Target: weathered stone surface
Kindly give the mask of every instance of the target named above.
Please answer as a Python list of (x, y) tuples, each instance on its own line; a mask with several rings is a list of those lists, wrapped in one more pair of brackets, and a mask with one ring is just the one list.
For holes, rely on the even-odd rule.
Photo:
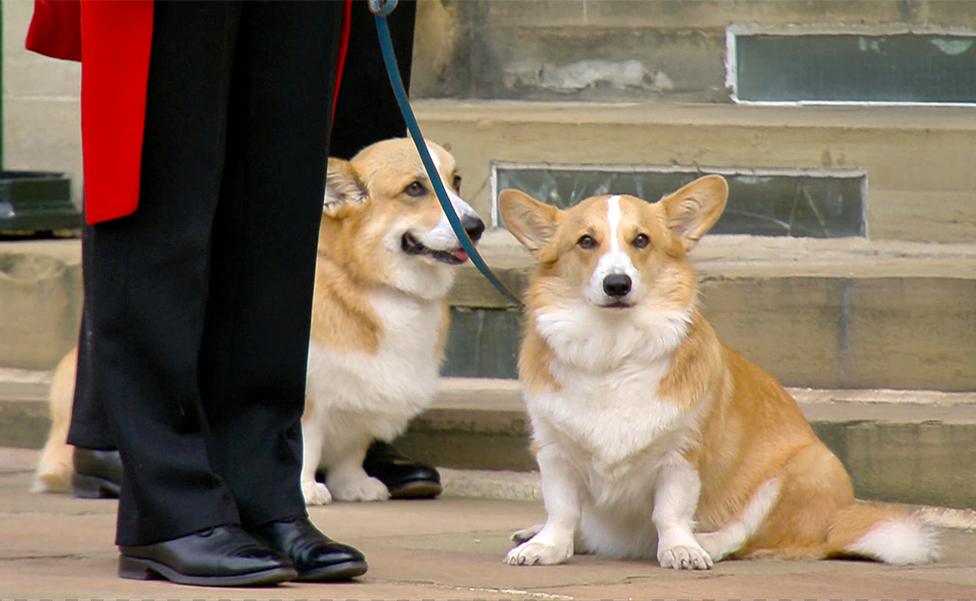
[[(906, 3), (895, 0), (862, 0), (849, 2), (682, 0), (541, 1), (465, 2), (430, 0), (420, 3), (411, 90), (415, 98), (561, 99), (622, 101), (634, 99), (663, 98), (726, 103), (730, 97), (725, 88), (725, 27), (736, 26), (782, 33), (805, 31), (837, 33), (882, 34), (915, 31), (938, 33), (976, 28), (976, 11), (972, 2), (924, 0)], [(584, 87), (557, 85), (559, 71), (580, 69), (588, 61), (620, 62), (635, 61), (644, 75), (641, 82), (623, 86), (608, 64), (596, 69), (601, 74)]]
[(339, 598), (346, 599), (516, 600), (627, 599), (930, 599), (966, 599), (976, 585), (976, 534), (959, 529), (942, 532), (943, 558), (934, 565), (902, 567), (859, 561), (724, 561), (708, 572), (660, 569), (654, 561), (624, 561), (589, 555), (574, 556), (566, 566), (526, 568), (503, 565), (502, 559), (511, 547), (510, 532), (538, 522), (545, 516), (541, 502), (447, 497), (432, 501), (394, 501), (383, 503), (342, 503), (309, 508), (310, 519), (327, 534), (361, 549), (369, 559), (369, 573), (351, 583), (292, 582), (269, 588), (186, 588), (163, 581), (136, 581), (117, 578), (118, 551), (113, 543), (116, 503), (110, 500), (79, 500), (66, 495), (33, 495), (27, 492), (35, 453), (2, 448), (0, 472), (0, 528), (5, 536), (0, 555), (0, 579), (7, 599), (155, 599), (212, 599), (263, 600)]
[(49, 58), (26, 50), (24, 41), (33, 10), (33, 2), (14, 1), (1, 4), (3, 35), (3, 168), (10, 170), (43, 170), (68, 173), (72, 180), (73, 202), (80, 207), (82, 186), (81, 138), (80, 131), (80, 63)]

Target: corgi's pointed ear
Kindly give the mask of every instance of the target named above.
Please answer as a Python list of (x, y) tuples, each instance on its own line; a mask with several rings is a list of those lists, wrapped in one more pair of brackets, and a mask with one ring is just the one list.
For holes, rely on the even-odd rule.
[(513, 189), (505, 189), (499, 195), (499, 206), (501, 215), (506, 227), (528, 250), (535, 252), (550, 242), (555, 233), (557, 219), (559, 210), (555, 207), (538, 201), (523, 192)]
[(340, 218), (348, 212), (364, 205), (368, 197), (366, 186), (359, 178), (352, 166), (351, 162), (340, 159), (330, 158), (327, 165), (326, 190), (323, 205), (323, 213), (332, 218)]
[(694, 247), (700, 238), (708, 232), (717, 221), (725, 208), (728, 195), (728, 184), (721, 175), (708, 175), (695, 180), (662, 199), (667, 216), (668, 226), (682, 244), (686, 252)]

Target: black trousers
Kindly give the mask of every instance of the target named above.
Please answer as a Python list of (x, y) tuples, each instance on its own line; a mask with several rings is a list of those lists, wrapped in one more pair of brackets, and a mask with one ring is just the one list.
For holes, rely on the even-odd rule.
[(299, 484), (302, 412), (317, 234), (323, 195), (331, 96), (342, 3), (334, 2), (156, 2), (151, 56), (139, 209), (132, 216), (96, 225), (86, 231), (84, 267), (85, 305), (79, 387), (69, 442), (81, 446), (119, 448), (125, 470), (118, 515), (117, 544), (149, 544), (224, 523), (254, 526), (273, 520), (306, 515)]
[[(406, 128), (389, 83), (378, 45), (374, 19), (365, 0), (356, 0), (352, 6), (350, 39), (346, 57), (346, 66), (333, 118), (329, 156), (350, 158), (363, 148), (377, 141), (406, 135)], [(86, 312), (82, 315), (76, 387), (75, 392), (72, 437), (76, 444), (85, 448), (110, 450), (117, 448), (106, 424), (102, 404), (92, 395), (89, 381), (88, 362), (91, 333)], [(387, 17), (402, 81), (410, 82), (417, 0), (401, 0), (393, 13)], [(92, 271), (88, 265), (93, 257), (90, 251), (91, 228), (82, 227), (83, 260), (85, 273)]]
[[(352, 5), (350, 38), (342, 81), (336, 107), (330, 146), (330, 156), (349, 159), (363, 148), (377, 141), (406, 135), (406, 127), (398, 108), (386, 73), (377, 39), (375, 21), (365, 0), (355, 0)], [(410, 81), (416, 10), (416, 0), (401, 0), (387, 19), (402, 80), (406, 83)]]

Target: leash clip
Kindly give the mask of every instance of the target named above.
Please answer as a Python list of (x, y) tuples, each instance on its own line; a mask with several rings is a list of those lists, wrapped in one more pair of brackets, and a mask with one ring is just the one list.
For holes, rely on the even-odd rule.
[(387, 16), (391, 14), (398, 4), (398, 0), (368, 0), (368, 7), (372, 14), (376, 16)]

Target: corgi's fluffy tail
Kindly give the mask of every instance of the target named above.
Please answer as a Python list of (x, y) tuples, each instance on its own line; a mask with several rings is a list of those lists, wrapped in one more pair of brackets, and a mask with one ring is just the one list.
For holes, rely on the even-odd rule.
[(859, 503), (842, 509), (836, 513), (829, 527), (827, 545), (829, 557), (860, 557), (897, 565), (928, 563), (937, 559), (940, 554), (936, 531), (923, 523), (908, 511), (900, 508), (881, 504)]
[(73, 447), (66, 443), (71, 416), (76, 373), (77, 351), (73, 349), (60, 362), (54, 372), (49, 393), (49, 407), (52, 424), (47, 441), (38, 461), (32, 486), (32, 492), (67, 492), (71, 490), (71, 480), (74, 468), (73, 463)]

